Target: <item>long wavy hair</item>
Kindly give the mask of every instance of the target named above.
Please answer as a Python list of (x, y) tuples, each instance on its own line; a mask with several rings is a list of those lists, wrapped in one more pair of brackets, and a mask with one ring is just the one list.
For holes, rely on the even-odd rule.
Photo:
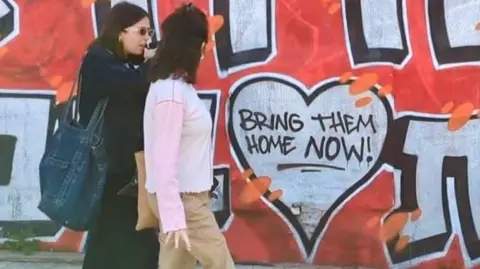
[(173, 75), (174, 79), (183, 78), (187, 83), (194, 84), (196, 81), (197, 71), (203, 52), (204, 46), (208, 40), (208, 21), (206, 16), (199, 8), (191, 4), (185, 4), (178, 8), (163, 21), (161, 28), (162, 34), (162, 38), (158, 45), (156, 54), (152, 59), (149, 75), (149, 80), (153, 82), (159, 79), (165, 79)]
[(149, 17), (148, 13), (142, 8), (136, 5), (126, 2), (120, 2), (113, 7), (108, 15), (98, 36), (90, 45), (89, 48), (93, 46), (98, 46), (110, 51), (115, 55), (115, 57), (121, 60), (143, 61), (143, 55), (125, 55), (124, 49), (122, 44), (119, 40), (119, 36), (121, 32), (125, 31), (125, 29), (137, 23), (146, 17)]

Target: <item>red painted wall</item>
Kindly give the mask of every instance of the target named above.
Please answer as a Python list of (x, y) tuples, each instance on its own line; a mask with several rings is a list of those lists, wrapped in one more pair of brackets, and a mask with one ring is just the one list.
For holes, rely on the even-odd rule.
[[(477, 1), (392, 0), (378, 1), (305, 0), (301, 1), (271, 0), (198, 0), (194, 2), (213, 15), (223, 15), (226, 24), (215, 35), (216, 49), (208, 53), (202, 63), (198, 88), (204, 100), (208, 101), (215, 121), (215, 155), (216, 173), (221, 194), (216, 214), (236, 261), (311, 263), (333, 265), (353, 265), (383, 268), (396, 266), (402, 268), (474, 268), (480, 261), (480, 182), (480, 152), (478, 111), (479, 95), (480, 34), (474, 30), (480, 15)], [(3, 168), (4, 179), (0, 181), (0, 226), (5, 230), (23, 225), (32, 226), (44, 242), (44, 247), (81, 251), (85, 236), (56, 227), (36, 209), (39, 189), (35, 171), (46, 139), (55, 123), (58, 112), (55, 105), (65, 101), (80, 59), (110, 3), (101, 1), (0, 0), (0, 42), (0, 145), (7, 145), (16, 136), (15, 150), (1, 152), (11, 163), (11, 169)], [(144, 1), (156, 22), (174, 9), (177, 1)], [(241, 174), (248, 167), (254, 171), (249, 184)], [(300, 215), (296, 214), (296, 205), (300, 205)]]

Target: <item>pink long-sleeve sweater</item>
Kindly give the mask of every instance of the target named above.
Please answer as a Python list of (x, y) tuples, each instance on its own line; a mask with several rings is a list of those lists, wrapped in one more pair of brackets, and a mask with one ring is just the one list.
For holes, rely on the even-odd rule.
[(183, 204), (180, 197), (180, 193), (191, 192), (195, 193), (207, 191), (211, 188), (213, 176), (212, 171), (212, 147), (211, 142), (212, 120), (210, 114), (205, 105), (199, 98), (195, 90), (191, 85), (180, 79), (169, 79), (159, 80), (151, 84), (145, 105), (144, 120), (145, 160), (146, 168), (146, 188), (149, 193), (156, 193), (160, 218), (160, 224), (164, 233), (187, 228)]

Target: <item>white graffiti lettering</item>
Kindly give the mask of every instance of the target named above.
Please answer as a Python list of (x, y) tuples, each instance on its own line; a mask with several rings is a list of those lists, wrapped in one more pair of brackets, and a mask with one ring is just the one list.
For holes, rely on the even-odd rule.
[(480, 241), (478, 236), (480, 231), (480, 183), (473, 179), (478, 177), (480, 150), (474, 134), (480, 130), (480, 123), (479, 119), (473, 119), (461, 129), (453, 132), (447, 130), (448, 118), (433, 115), (427, 116), (403, 116), (396, 120), (390, 138), (396, 146), (389, 148), (390, 152), (395, 152), (393, 159), (395, 188), (397, 192), (394, 209), (387, 218), (399, 212), (412, 212), (421, 210), (418, 218), (408, 220), (401, 234), (410, 237), (409, 244), (402, 251), (394, 250), (395, 239), (387, 245), (392, 263), (396, 264), (408, 261), (409, 266), (413, 261), (421, 262), (429, 258), (435, 258), (445, 255), (455, 233), (462, 238), (464, 250), (471, 262), (476, 262), (480, 255)]
[(12, 40), (18, 35), (20, 31), (19, 14), (19, 9), (15, 1), (11, 0), (0, 0), (0, 47), (6, 44)]
[(355, 68), (359, 68), (367, 66), (384, 65), (389, 65), (399, 68), (403, 68), (410, 59), (412, 55), (408, 33), (407, 15), (406, 6), (407, 0), (388, 0), (384, 1), (366, 0), (343, 0), (343, 15), (345, 38), (350, 60), (351, 66)]
[(277, 52), (276, 44), (275, 25), (275, 10), (276, 0), (211, 0), (210, 5), (211, 13), (215, 15), (222, 15), (224, 18), (224, 25), (215, 35), (215, 43), (216, 41), (215, 53), (217, 68), (220, 77), (225, 77), (232, 73), (259, 65), (263, 65), (267, 63), (275, 57)]
[(2, 163), (0, 170), (0, 228), (5, 236), (10, 229), (27, 226), (38, 236), (53, 237), (60, 231), (60, 227), (52, 222), (36, 208), (40, 197), (41, 182), (39, 181), (38, 166), (50, 136), (52, 135), (56, 119), (54, 107), (55, 97), (55, 91), (18, 91), (10, 90), (0, 90), (0, 111), (4, 111), (0, 118), (0, 163)]
[(479, 0), (445, 0), (441, 1), (429, 0), (425, 0), (426, 20), (430, 49), (436, 69), (443, 69), (464, 66), (480, 66), (480, 37), (478, 33), (475, 29), (475, 26), (478, 22), (478, 18), (480, 17)]

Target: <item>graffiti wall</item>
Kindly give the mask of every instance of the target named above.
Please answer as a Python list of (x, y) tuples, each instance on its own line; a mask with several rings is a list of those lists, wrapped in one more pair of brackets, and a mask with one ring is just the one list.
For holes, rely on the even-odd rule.
[[(480, 32), (476, 30), (480, 17), (480, 0), (304, 0), (300, 1), (268, 0), (194, 0), (210, 15), (223, 15), (224, 25), (215, 35), (216, 46), (202, 61), (198, 89), (214, 120), (215, 164), (214, 200), (213, 209), (235, 259), (240, 262), (292, 262), (334, 265), (352, 265), (379, 268), (480, 268), (480, 77)], [(0, 236), (4, 241), (10, 229), (29, 226), (45, 248), (82, 251), (86, 234), (75, 233), (54, 224), (36, 208), (39, 198), (38, 164), (48, 138), (54, 130), (80, 59), (87, 45), (96, 35), (108, 11), (117, 1), (100, 0), (42, 1), (0, 0)], [(180, 2), (173, 0), (131, 0), (145, 8), (152, 16), (157, 39), (161, 38), (158, 28), (160, 22)]]

